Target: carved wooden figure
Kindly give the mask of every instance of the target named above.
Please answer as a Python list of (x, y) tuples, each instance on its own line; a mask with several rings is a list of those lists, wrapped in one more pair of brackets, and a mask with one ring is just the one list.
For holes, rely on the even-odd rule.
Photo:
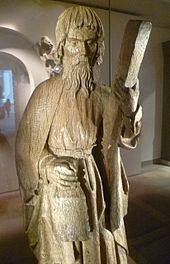
[[(63, 66), (62, 74), (48, 80), (38, 86), (35, 90), (28, 104), (19, 127), (16, 144), (16, 154), (17, 168), (25, 211), (25, 229), (28, 236), (30, 245), (37, 259), (39, 264), (127, 264), (127, 245), (124, 227), (124, 217), (127, 212), (128, 184), (118, 147), (135, 148), (140, 134), (141, 122), (141, 108), (138, 104), (139, 90), (136, 72), (133, 86), (125, 87), (125, 82), (128, 75), (129, 67), (136, 49), (136, 44), (131, 46), (126, 69), (119, 67), (115, 83), (112, 88), (100, 85), (93, 82), (93, 67), (96, 63), (101, 64), (104, 51), (104, 35), (102, 23), (94, 11), (86, 7), (76, 6), (66, 10), (60, 15), (56, 28), (57, 43), (56, 48), (56, 57)], [(134, 36), (138, 36), (140, 29), (140, 22), (139, 26)], [(133, 37), (133, 45), (137, 38)], [(139, 59), (141, 64), (142, 54)]]

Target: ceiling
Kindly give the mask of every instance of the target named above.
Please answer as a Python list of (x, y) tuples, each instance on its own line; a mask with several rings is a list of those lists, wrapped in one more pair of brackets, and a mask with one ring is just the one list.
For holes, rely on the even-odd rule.
[(144, 19), (151, 21), (153, 24), (153, 26), (156, 26), (170, 29), (170, 0), (81, 0), (75, 1), (77, 0), (71, 0), (65, 1), (63, 0), (63, 2), (67, 2), (81, 4), (88, 5), (92, 7), (97, 7), (107, 9), (109, 8), (109, 1), (112, 10), (118, 12), (137, 15)]

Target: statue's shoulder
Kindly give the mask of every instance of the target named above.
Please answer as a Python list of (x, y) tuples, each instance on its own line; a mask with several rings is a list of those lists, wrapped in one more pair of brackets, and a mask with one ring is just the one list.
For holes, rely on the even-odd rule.
[(95, 89), (96, 96), (97, 94), (101, 99), (102, 100), (106, 101), (104, 100), (106, 100), (110, 97), (111, 93), (111, 87), (108, 86), (103, 84), (96, 84)]
[(55, 102), (56, 102), (60, 95), (62, 87), (62, 81), (60, 76), (56, 76), (41, 83), (36, 87), (31, 96), (26, 108), (26, 111), (35, 111), (44, 107), (48, 105), (52, 105), (53, 106)]
[(32, 96), (35, 96), (33, 97), (43, 94), (45, 96), (46, 94), (50, 95), (52, 94), (54, 95), (59, 89), (60, 91), (60, 89), (62, 85), (62, 79), (60, 75), (59, 75), (57, 76), (56, 76), (47, 80), (46, 80), (38, 85), (35, 89)]
[(97, 93), (102, 93), (102, 94), (107, 96), (108, 95), (111, 93), (111, 87), (108, 86), (104, 84), (96, 83), (95, 85), (95, 89)]
[(100, 85), (96, 85), (96, 93), (99, 99), (100, 96), (100, 100), (103, 106), (103, 109), (105, 109), (107, 113), (108, 110), (108, 108), (110, 113), (114, 111), (113, 109), (117, 109), (118, 103), (117, 99), (114, 92), (114, 87), (110, 87), (106, 85), (102, 85), (98, 84)]

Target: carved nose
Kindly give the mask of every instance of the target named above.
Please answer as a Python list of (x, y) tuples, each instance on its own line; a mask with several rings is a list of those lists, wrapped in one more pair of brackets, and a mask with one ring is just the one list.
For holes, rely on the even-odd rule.
[(86, 45), (85, 42), (81, 42), (80, 47), (81, 56), (82, 55), (87, 55)]

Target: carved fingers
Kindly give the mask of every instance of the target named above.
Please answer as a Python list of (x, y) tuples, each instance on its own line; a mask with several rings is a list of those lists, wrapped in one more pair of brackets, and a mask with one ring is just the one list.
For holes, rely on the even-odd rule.
[(77, 174), (77, 170), (72, 166), (68, 164), (67, 163), (67, 167), (66, 164), (60, 164), (62, 165), (58, 165), (54, 167), (54, 170), (57, 177), (57, 182), (61, 185), (68, 187), (74, 186), (73, 187), (77, 184), (78, 179)]
[(58, 159), (52, 164), (47, 169), (47, 177), (49, 182), (57, 184), (59, 187), (63, 187), (63, 188), (67, 187), (74, 188), (77, 186), (78, 182), (78, 165), (76, 160), (64, 159), (60, 158), (58, 161)]

